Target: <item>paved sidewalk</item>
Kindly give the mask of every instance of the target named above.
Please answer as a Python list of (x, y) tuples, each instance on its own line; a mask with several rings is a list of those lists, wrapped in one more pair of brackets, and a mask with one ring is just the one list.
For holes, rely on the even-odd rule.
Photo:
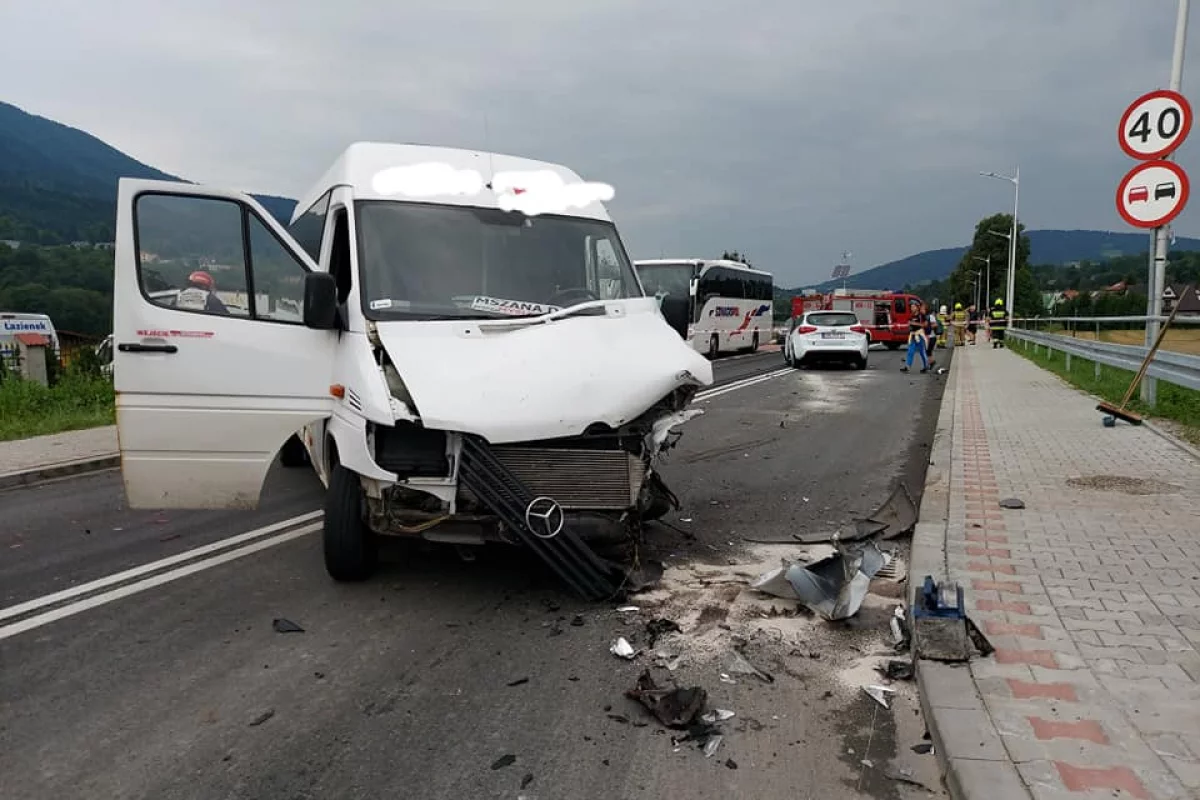
[[(1094, 400), (1011, 352), (969, 345), (957, 348), (939, 424), (949, 438), (950, 492), (940, 491), (945, 513), (945, 564), (950, 579), (964, 585), (970, 611), (997, 649), (993, 656), (972, 661), (969, 669), (922, 661), (922, 688), (943, 757), (950, 760), (950, 781), (962, 797), (993, 799), (1031, 796), (1040, 800), (1100, 798), (1200, 798), (1200, 496), (1200, 460), (1145, 427), (1104, 428)], [(999, 499), (1022, 498), (1025, 510), (1001, 510)]]
[(116, 425), (18, 440), (0, 442), (0, 473), (8, 474), (56, 466), (85, 459), (112, 457), (118, 453)]

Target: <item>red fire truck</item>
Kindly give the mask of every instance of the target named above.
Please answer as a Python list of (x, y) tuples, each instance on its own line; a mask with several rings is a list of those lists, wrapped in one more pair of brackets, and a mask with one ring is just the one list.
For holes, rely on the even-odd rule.
[(839, 289), (827, 294), (812, 293), (793, 297), (792, 308), (793, 318), (808, 311), (825, 310), (852, 311), (867, 330), (871, 342), (884, 344), (888, 349), (898, 349), (907, 342), (909, 318), (919, 310), (922, 300), (915, 295), (882, 290), (850, 289)]

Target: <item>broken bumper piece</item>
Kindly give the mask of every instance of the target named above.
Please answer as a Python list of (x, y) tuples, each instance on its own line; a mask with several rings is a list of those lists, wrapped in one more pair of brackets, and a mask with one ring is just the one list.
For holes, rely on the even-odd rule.
[(831, 621), (846, 619), (857, 613), (868, 591), (871, 579), (891, 560), (892, 556), (880, 550), (874, 542), (869, 541), (859, 546), (848, 547), (840, 542), (835, 542), (838, 553), (809, 565), (795, 564), (766, 573), (752, 582), (751, 587), (782, 598), (798, 600), (814, 612)]

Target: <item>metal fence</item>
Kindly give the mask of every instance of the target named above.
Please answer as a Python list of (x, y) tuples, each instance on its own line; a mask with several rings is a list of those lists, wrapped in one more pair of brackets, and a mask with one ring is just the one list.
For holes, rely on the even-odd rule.
[[(1032, 346), (1035, 354), (1044, 350), (1048, 359), (1053, 352), (1064, 353), (1067, 369), (1071, 368), (1072, 357), (1093, 362), (1097, 380), (1104, 365), (1137, 373), (1149, 349), (1143, 345), (1121, 344), (1101, 340), (1104, 326), (1121, 325), (1138, 322), (1144, 326), (1149, 317), (1103, 317), (1099, 318), (1047, 318), (1015, 320), (1007, 335), (1007, 339), (1020, 341), (1026, 349)], [(1160, 349), (1150, 363), (1146, 373), (1148, 377), (1200, 392), (1200, 356)], [(1200, 319), (1181, 320), (1178, 316), (1172, 325), (1200, 323)], [(1078, 325), (1090, 334), (1094, 331), (1095, 338), (1080, 338)], [(1044, 326), (1052, 329), (1057, 323), (1059, 332), (1055, 333), (1036, 329)], [(1063, 323), (1077, 326), (1064, 331)]]

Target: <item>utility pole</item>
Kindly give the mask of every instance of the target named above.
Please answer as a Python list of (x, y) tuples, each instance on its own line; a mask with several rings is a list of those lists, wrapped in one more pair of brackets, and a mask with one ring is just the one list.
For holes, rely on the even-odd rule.
[[(1150, 348), (1158, 335), (1160, 324), (1158, 319), (1162, 314), (1162, 298), (1165, 288), (1165, 270), (1169, 246), (1167, 226), (1161, 226), (1153, 230), (1154, 247), (1151, 262), (1149, 266), (1148, 309), (1147, 315), (1152, 318), (1146, 323), (1145, 347)], [(1177, 17), (1169, 89), (1177, 92), (1181, 90), (1189, 10), (1189, 0), (1178, 0)], [(1141, 384), (1141, 400), (1151, 406), (1156, 402), (1157, 380), (1147, 375)], [(1165, 155), (1164, 160), (1173, 160), (1174, 152)]]

